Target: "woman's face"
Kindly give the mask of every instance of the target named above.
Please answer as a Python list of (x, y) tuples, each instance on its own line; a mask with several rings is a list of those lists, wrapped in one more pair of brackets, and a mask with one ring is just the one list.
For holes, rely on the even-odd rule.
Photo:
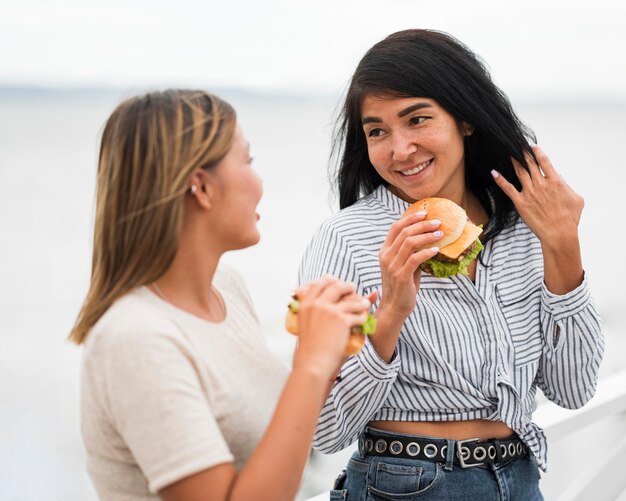
[(456, 120), (434, 100), (419, 97), (397, 98), (367, 95), (363, 100), (361, 111), (362, 126), (366, 137), (369, 159), (380, 176), (390, 184), (389, 189), (406, 201), (412, 202), (427, 197), (444, 197), (460, 203), (465, 192), (464, 171), (464, 132), (460, 128)]
[(257, 227), (258, 216), (256, 209), (262, 195), (262, 184), (261, 180), (251, 166), (252, 161), (249, 145), (238, 125), (233, 138), (232, 146), (224, 158), (220, 161), (212, 172), (216, 187), (212, 203), (214, 216), (211, 230), (212, 234), (218, 234), (225, 249), (230, 250), (248, 247), (257, 243), (260, 237)]

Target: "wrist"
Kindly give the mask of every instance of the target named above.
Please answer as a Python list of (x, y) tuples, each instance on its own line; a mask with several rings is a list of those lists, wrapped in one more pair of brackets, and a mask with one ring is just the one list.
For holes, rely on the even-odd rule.
[(580, 250), (580, 245), (579, 236), (577, 230), (572, 231), (564, 231), (553, 234), (550, 238), (541, 239), (540, 241), (543, 253), (560, 254), (564, 253), (567, 254), (578, 253)]
[(394, 353), (402, 327), (404, 323), (405, 317), (397, 314), (395, 311), (384, 309), (382, 303), (374, 314), (377, 324), (376, 334), (369, 339), (379, 357), (386, 363), (390, 363)]
[(388, 306), (382, 301), (374, 314), (377, 324), (377, 335), (381, 331), (385, 333), (392, 333), (396, 332), (399, 333), (408, 315), (402, 315), (398, 313), (398, 310)]
[(337, 368), (329, 366), (328, 359), (328, 355), (321, 357), (314, 357), (307, 354), (296, 352), (293, 360), (292, 369), (292, 374), (297, 374), (310, 379), (318, 380), (324, 384), (327, 384), (329, 378), (337, 372)]
[(561, 241), (552, 245), (542, 242), (542, 250), (544, 265), (544, 282), (546, 287), (551, 294), (562, 295), (568, 293), (580, 285), (584, 277), (580, 247), (577, 234), (575, 237), (571, 237), (565, 238)]

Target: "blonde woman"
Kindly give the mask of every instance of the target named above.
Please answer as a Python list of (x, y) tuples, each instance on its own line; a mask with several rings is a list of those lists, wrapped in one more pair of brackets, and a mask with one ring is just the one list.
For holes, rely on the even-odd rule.
[(91, 286), (70, 338), (84, 347), (81, 399), (82, 433), (87, 452), (88, 470), (101, 500), (133, 500), (162, 499), (167, 501), (222, 500), (292, 500), (297, 492), (318, 415), (334, 375), (341, 365), (350, 326), (364, 321), (370, 302), (355, 294), (354, 286), (326, 277), (308, 285), (299, 313), (300, 339), (290, 375), (268, 350), (260, 333), (259, 324), (243, 282), (235, 272), (219, 264), (223, 253), (257, 244), (259, 238), (256, 208), (262, 193), (261, 182), (252, 169), (249, 148), (230, 105), (215, 96), (199, 91), (170, 90), (134, 97), (119, 105), (106, 124), (100, 150)]

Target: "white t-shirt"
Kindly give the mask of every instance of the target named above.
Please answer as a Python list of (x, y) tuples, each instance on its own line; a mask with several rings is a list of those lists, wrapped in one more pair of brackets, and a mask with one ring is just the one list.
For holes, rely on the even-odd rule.
[(232, 270), (220, 265), (213, 282), (223, 297), (228, 312), (223, 323), (212, 323), (181, 310), (161, 299), (145, 287), (138, 288), (114, 303), (89, 332), (84, 348), (81, 379), (81, 405), (82, 433), (87, 453), (87, 469), (101, 499), (114, 501), (157, 499), (156, 491), (185, 477), (221, 463), (232, 462), (239, 471), (256, 447), (270, 420), (287, 375), (287, 368), (268, 350), (250, 299), (241, 278)]

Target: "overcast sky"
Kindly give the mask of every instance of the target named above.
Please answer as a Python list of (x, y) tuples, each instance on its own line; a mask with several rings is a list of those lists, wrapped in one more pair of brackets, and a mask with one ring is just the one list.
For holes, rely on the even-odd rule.
[(199, 85), (206, 87), (235, 87), (278, 91), (335, 93), (343, 88), (360, 57), (371, 45), (392, 32), (411, 27), (440, 29), (452, 33), (485, 59), (496, 82), (510, 94), (520, 96), (602, 97), (626, 99), (626, 3), (618, 0), (527, 0), (516, 3), (497, 0), (203, 0), (0, 0), (0, 85), (125, 86)]

